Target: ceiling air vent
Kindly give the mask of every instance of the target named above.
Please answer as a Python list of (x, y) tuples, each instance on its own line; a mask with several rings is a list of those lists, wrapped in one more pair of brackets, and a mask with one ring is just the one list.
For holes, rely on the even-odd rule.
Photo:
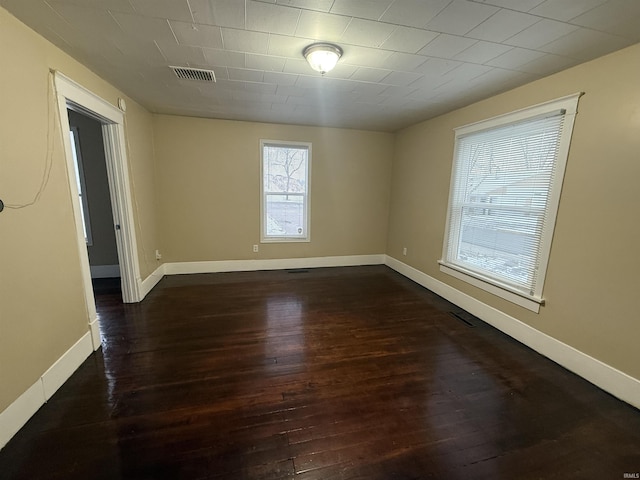
[(169, 66), (174, 72), (179, 79), (200, 81), (212, 83), (216, 83), (215, 75), (212, 70), (201, 69), (186, 67)]

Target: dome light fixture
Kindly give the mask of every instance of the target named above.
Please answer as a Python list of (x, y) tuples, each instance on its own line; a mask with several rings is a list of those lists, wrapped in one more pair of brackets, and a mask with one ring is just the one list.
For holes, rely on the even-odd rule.
[(341, 48), (335, 45), (327, 43), (316, 43), (308, 46), (303, 50), (303, 55), (311, 67), (322, 74), (328, 72), (334, 68), (343, 52)]

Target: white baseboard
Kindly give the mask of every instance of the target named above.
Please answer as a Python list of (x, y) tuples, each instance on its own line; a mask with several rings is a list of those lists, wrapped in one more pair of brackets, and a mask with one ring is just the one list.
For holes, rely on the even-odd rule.
[(97, 351), (101, 346), (101, 338), (99, 324), (97, 317), (89, 323), (89, 329), (92, 345), (93, 351)]
[(148, 293), (152, 290), (163, 277), (165, 274), (165, 264), (161, 265), (144, 280), (140, 284), (140, 288), (141, 300), (145, 298)]
[(204, 273), (214, 273), (240, 271), (275, 270), (281, 269), (347, 266), (376, 265), (385, 263), (385, 254), (369, 255), (339, 256), (277, 259), (238, 260), (220, 261), (182, 262), (164, 264), (164, 273), (168, 275)]
[(428, 289), (458, 306), (501, 331), (618, 398), (640, 409), (640, 380), (635, 378), (556, 339), (462, 292), (390, 256), (386, 256), (385, 264), (399, 273)]
[(121, 276), (120, 270), (120, 266), (117, 264), (113, 265), (90, 265), (91, 278), (112, 278)]
[(38, 410), (60, 387), (75, 371), (93, 351), (91, 333), (87, 332), (68, 350), (30, 387), (8, 407), (0, 413), (0, 449), (4, 447), (7, 443), (26, 423)]
[(0, 414), (0, 449), (4, 447), (8, 442), (38, 410), (45, 402), (45, 398), (43, 386), (40, 379), (29, 388)]
[(50, 398), (75, 371), (93, 351), (93, 346), (91, 338), (91, 333), (87, 332), (41, 376), (46, 400)]

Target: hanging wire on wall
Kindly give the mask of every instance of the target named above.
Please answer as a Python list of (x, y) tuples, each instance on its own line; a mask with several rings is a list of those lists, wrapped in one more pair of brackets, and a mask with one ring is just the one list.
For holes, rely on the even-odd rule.
[[(49, 79), (48, 83), (47, 102), (47, 133), (44, 170), (41, 179), (38, 190), (30, 201), (21, 204), (11, 203), (3, 203), (0, 199), (0, 204), (9, 209), (20, 209), (29, 207), (37, 203), (46, 189), (50, 179), (53, 163), (53, 158), (55, 142), (55, 131), (58, 130), (61, 135), (61, 141), (63, 142), (61, 127), (56, 129), (55, 115), (52, 107), (56, 100), (56, 94), (53, 73), (49, 72), (48, 75)], [(0, 212), (4, 209), (0, 206)]]

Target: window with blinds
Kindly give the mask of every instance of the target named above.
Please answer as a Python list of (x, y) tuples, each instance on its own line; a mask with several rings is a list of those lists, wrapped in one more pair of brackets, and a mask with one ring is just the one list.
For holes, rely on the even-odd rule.
[(444, 271), (476, 285), (505, 297), (535, 311), (542, 302), (542, 289), (551, 243), (571, 134), (579, 95), (572, 96), (457, 129), (446, 231), (441, 266)]

